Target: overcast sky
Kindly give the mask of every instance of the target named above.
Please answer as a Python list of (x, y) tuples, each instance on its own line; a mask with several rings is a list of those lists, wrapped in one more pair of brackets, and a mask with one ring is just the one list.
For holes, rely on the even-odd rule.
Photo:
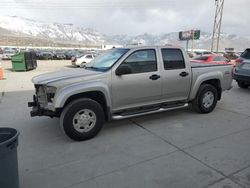
[[(0, 0), (0, 14), (4, 15), (17, 16), (49, 22), (72, 23), (78, 26), (92, 28), (100, 32), (108, 35), (119, 34), (127, 34), (134, 35), (146, 33), (151, 33), (156, 34), (187, 30), (194, 28), (199, 29), (203, 31), (212, 32), (213, 21), (215, 10), (215, 0)], [(249, 0), (225, 0), (222, 30), (224, 32), (241, 35), (250, 35), (250, 13), (249, 9), (250, 5)]]

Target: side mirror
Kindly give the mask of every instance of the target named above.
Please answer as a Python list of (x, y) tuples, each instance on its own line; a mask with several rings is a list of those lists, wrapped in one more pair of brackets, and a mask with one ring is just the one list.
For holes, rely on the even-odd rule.
[(116, 70), (116, 75), (119, 76), (127, 74), (131, 74), (132, 72), (132, 70), (130, 66), (125, 64), (123, 64), (119, 66)]

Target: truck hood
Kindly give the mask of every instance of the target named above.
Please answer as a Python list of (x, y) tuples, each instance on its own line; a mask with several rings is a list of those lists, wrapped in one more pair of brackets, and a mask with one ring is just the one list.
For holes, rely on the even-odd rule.
[(96, 75), (100, 75), (104, 73), (101, 72), (88, 70), (84, 69), (78, 69), (80, 68), (74, 70), (70, 70), (60, 71), (49, 73), (43, 74), (33, 77), (32, 80), (33, 83), (39, 85), (55, 85), (55, 86), (62, 82), (66, 83), (70, 83), (75, 82), (79, 80), (87, 80), (96, 76)]

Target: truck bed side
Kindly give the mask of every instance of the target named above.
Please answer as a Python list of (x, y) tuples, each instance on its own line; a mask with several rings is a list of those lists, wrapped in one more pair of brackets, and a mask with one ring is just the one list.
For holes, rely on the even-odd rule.
[(209, 64), (195, 63), (191, 63), (191, 68), (193, 77), (192, 78), (192, 85), (189, 97), (189, 101), (192, 101), (195, 97), (201, 84), (204, 83), (217, 83), (220, 90), (223, 91), (227, 90), (231, 88), (232, 80), (232, 65)]

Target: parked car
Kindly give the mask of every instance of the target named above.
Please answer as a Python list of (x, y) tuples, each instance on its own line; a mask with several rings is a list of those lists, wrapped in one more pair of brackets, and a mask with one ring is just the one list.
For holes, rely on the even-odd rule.
[(197, 55), (193, 52), (187, 52), (189, 57), (189, 58), (193, 58)]
[(12, 49), (5, 49), (7, 50), (3, 50), (2, 59), (3, 60), (10, 60), (12, 56), (16, 54), (16, 51)]
[(84, 67), (87, 63), (91, 62), (94, 58), (94, 55), (92, 54), (86, 54), (79, 57), (76, 57), (72, 58), (71, 64), (75, 66), (77, 66)]
[(236, 59), (236, 67), (234, 71), (234, 77), (233, 77), (237, 82), (239, 87), (242, 88), (248, 88), (250, 85), (250, 48), (248, 48), (242, 53), (238, 59)]
[(235, 68), (235, 63), (220, 55), (213, 54), (211, 55), (206, 55), (198, 56), (192, 59), (191, 61), (193, 62), (204, 63), (208, 63), (223, 64), (230, 64), (234, 66)]
[(58, 60), (62, 60), (66, 59), (66, 57), (64, 53), (65, 52), (55, 52), (54, 55), (54, 59)]
[(215, 54), (213, 52), (205, 51), (199, 52), (201, 51), (194, 51), (193, 54), (194, 52), (194, 56), (201, 56), (206, 55), (210, 55)]
[(45, 51), (38, 53), (38, 59), (43, 60), (53, 60), (54, 56), (55, 55), (51, 52)]
[(224, 55), (224, 57), (230, 60), (235, 60), (240, 57), (239, 56), (237, 53), (233, 52), (226, 52)]
[(36, 93), (33, 97), (33, 102), (29, 102), (27, 106), (32, 107), (31, 116), (41, 116), (60, 117), (60, 124), (62, 129), (71, 139), (79, 141), (93, 138), (101, 129), (105, 121), (128, 118), (176, 109), (184, 108), (191, 104), (196, 111), (200, 113), (209, 113), (215, 108), (217, 101), (221, 99), (222, 92), (231, 88), (232, 78), (232, 66), (212, 64), (207, 65), (196, 63), (191, 64), (185, 50), (179, 47), (171, 46), (149, 46), (149, 47), (115, 48), (107, 51), (97, 57), (84, 68), (49, 73), (34, 77), (32, 81), (35, 87)]
[(67, 60), (72, 60), (73, 57), (77, 57), (81, 55), (83, 55), (79, 52), (74, 50), (70, 50), (71, 51), (67, 51), (65, 54)]

